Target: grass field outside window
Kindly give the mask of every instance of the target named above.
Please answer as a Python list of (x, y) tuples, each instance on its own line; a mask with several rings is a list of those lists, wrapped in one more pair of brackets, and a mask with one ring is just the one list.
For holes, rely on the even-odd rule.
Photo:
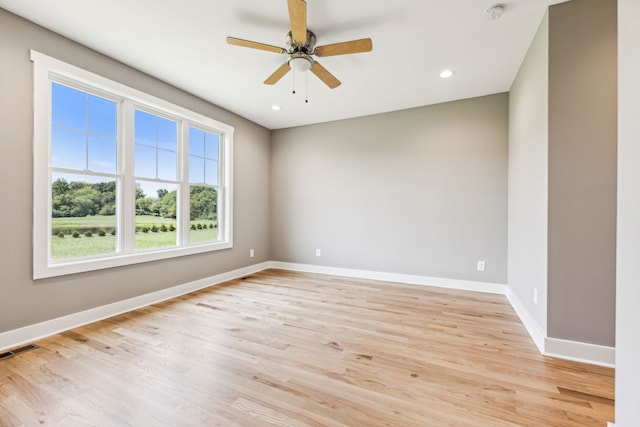
[[(51, 253), (52, 259), (76, 258), (104, 254), (113, 253), (116, 246), (116, 236), (112, 234), (115, 229), (116, 216), (96, 216), (52, 218), (52, 238)], [(176, 220), (172, 219), (149, 215), (136, 216), (136, 249), (141, 250), (176, 245)], [(195, 244), (209, 242), (217, 239), (218, 233), (216, 221), (206, 220), (192, 220), (190, 224), (190, 243)], [(157, 231), (151, 231), (155, 225)], [(88, 232), (92, 234), (89, 236), (84, 234)], [(78, 237), (73, 237), (75, 232)], [(147, 233), (143, 231), (146, 227)]]

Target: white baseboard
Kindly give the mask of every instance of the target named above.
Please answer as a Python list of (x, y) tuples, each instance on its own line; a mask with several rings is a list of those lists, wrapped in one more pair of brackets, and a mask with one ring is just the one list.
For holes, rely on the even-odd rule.
[(16, 347), (49, 336), (97, 321), (179, 296), (230, 280), (248, 275), (269, 268), (269, 262), (264, 262), (191, 282), (143, 295), (76, 313), (9, 331), (0, 334), (0, 351)]
[(541, 354), (546, 356), (585, 363), (608, 367), (615, 367), (615, 348), (581, 342), (565, 340), (547, 337), (545, 333), (531, 314), (517, 296), (508, 288), (506, 295), (508, 300), (528, 332)]
[(506, 285), (484, 282), (451, 279), (445, 278), (423, 276), (363, 270), (323, 266), (272, 261), (269, 266), (272, 268), (312, 273), (316, 273), (349, 277), (392, 282), (410, 284), (431, 286), (462, 290), (466, 290), (504, 295), (506, 291)]
[(544, 354), (545, 350), (545, 344), (546, 334), (515, 293), (511, 289), (507, 289), (506, 295), (507, 299), (518, 316), (541, 354)]
[(614, 368), (615, 366), (615, 348), (606, 346), (546, 337), (545, 342), (545, 348), (543, 354), (546, 356), (587, 363)]

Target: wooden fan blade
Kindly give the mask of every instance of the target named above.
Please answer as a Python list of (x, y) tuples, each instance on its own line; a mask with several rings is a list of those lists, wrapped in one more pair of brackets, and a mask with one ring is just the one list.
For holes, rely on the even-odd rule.
[(276, 83), (285, 75), (291, 70), (291, 68), (288, 63), (289, 62), (286, 62), (281, 66), (272, 74), (264, 81), (264, 84), (273, 85)]
[(344, 42), (332, 44), (316, 47), (314, 54), (320, 57), (332, 56), (365, 52), (368, 52), (372, 50), (372, 41), (369, 37), (364, 39), (362, 39)]
[(310, 70), (312, 72), (331, 89), (338, 87), (342, 83), (334, 76), (320, 64), (315, 61)]
[(245, 40), (232, 37), (227, 37), (227, 43), (233, 45), (250, 48), (267, 51), (278, 53), (286, 53), (286, 50), (280, 47), (275, 46), (261, 43), (252, 41)]
[(294, 41), (302, 45), (307, 44), (307, 5), (305, 0), (288, 0), (288, 6), (292, 37)]

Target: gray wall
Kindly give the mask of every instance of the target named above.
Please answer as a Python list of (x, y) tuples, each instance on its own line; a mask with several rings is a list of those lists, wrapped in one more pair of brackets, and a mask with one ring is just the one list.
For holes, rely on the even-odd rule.
[[(507, 93), (336, 122), (274, 131), (272, 138), (271, 196), (272, 220), (272, 260), (378, 271), (502, 283), (506, 282), (507, 149), (508, 109)], [(476, 260), (486, 260), (486, 272), (476, 272)], [(321, 258), (315, 256), (315, 248), (323, 249)]]
[[(508, 282), (510, 289), (524, 305), (539, 325), (542, 334), (546, 335), (547, 321), (547, 277), (548, 143), (548, 60), (549, 38), (548, 15), (545, 16), (529, 49), (510, 91), (509, 108), (508, 236)], [(538, 293), (537, 304), (533, 303), (534, 288)]]
[[(616, 1), (575, 0), (550, 7), (527, 54), (510, 93), (509, 190), (509, 263), (508, 284), (548, 337), (609, 346), (614, 346), (615, 331), (616, 125), (617, 110), (616, 85)], [(538, 304), (533, 304), (533, 289), (538, 289)]]
[(550, 337), (610, 346), (614, 346), (615, 316), (615, 290), (617, 107), (617, 14), (616, 1), (604, 0), (580, 0), (552, 6), (549, 11), (549, 194), (548, 333)]
[[(260, 262), (269, 260), (269, 173), (270, 131), (130, 68), (0, 9), (0, 183), (0, 198), (2, 202), (0, 231), (0, 333), (5, 331), (195, 280)], [(33, 49), (187, 108), (235, 126), (234, 163), (234, 249), (206, 254), (55, 278), (33, 282), (32, 277), (32, 213), (33, 161), (32, 157), (33, 99), (32, 65), (29, 59), (29, 49)], [(248, 258), (249, 248), (256, 249), (256, 258)]]
[(640, 276), (640, 156), (640, 58), (637, 51), (640, 44), (640, 2), (636, 0), (618, 0), (619, 78), (618, 199), (617, 280), (616, 333), (616, 427), (632, 427), (640, 425), (640, 396), (638, 385), (640, 381), (640, 340), (638, 338), (638, 325), (640, 325), (640, 288), (638, 284)]

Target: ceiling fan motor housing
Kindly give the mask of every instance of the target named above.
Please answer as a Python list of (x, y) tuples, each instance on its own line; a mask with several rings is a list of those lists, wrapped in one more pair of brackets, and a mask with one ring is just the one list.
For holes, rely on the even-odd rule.
[(287, 47), (287, 53), (289, 54), (289, 58), (287, 62), (292, 69), (297, 72), (306, 72), (313, 66), (314, 62), (311, 56), (314, 52), (316, 41), (316, 37), (314, 33), (308, 30), (307, 31), (307, 40), (305, 44), (302, 44), (294, 40), (290, 30), (287, 34), (285, 40)]
[(287, 46), (287, 51), (289, 54), (302, 53), (309, 55), (312, 55), (314, 51), (316, 43), (316, 37), (314, 33), (308, 30), (307, 31), (307, 40), (305, 44), (302, 44), (294, 40), (291, 31), (288, 32), (285, 39), (285, 42)]

